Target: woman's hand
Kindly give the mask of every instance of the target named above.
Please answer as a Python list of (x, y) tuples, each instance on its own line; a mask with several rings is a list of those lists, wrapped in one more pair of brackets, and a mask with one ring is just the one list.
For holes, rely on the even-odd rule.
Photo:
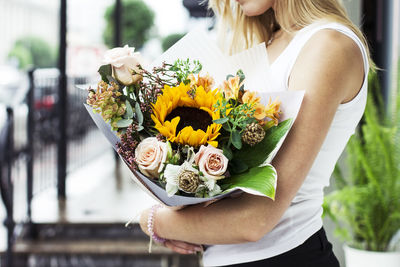
[(176, 252), (180, 254), (194, 254), (198, 252), (202, 252), (203, 250), (202, 246), (182, 241), (174, 240), (168, 240), (164, 243), (164, 247), (165, 246), (175, 252)]
[[(202, 252), (204, 248), (200, 245), (190, 243), (182, 241), (176, 240), (166, 240), (163, 245), (168, 248), (177, 253), (182, 254), (194, 254), (198, 252)], [(141, 213), (140, 220), (140, 226), (143, 232), (149, 236), (150, 235), (148, 231), (147, 225), (149, 213), (150, 213), (150, 209), (146, 209)], [(156, 222), (155, 216), (154, 216), (154, 225)]]

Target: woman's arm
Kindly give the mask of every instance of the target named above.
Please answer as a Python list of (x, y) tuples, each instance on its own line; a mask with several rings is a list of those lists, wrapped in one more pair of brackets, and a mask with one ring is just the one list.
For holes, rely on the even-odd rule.
[[(223, 199), (205, 208), (199, 205), (191, 206), (179, 211), (175, 211), (165, 208), (158, 210), (155, 219), (155, 232), (161, 237), (199, 244), (227, 244), (257, 241), (272, 229), (278, 222), (301, 186), (317, 155), (328, 131), (333, 118), (339, 104), (354, 97), (361, 87), (364, 73), (361, 53), (357, 45), (349, 38), (344, 35), (332, 30), (322, 30), (313, 36), (303, 49), (294, 67), (290, 79), (289, 90), (307, 90), (302, 106), (297, 118), (283, 145), (274, 159), (273, 164), (278, 174), (278, 181), (276, 197), (275, 201), (262, 197), (247, 194), (243, 194), (237, 198), (229, 198)], [(146, 231), (147, 211), (142, 216), (141, 223), (143, 230)]]

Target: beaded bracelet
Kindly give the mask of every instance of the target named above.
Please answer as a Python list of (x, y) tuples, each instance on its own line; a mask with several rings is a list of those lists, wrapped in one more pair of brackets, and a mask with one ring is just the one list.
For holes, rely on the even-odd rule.
[(152, 206), (148, 216), (147, 227), (147, 229), (150, 235), (150, 239), (155, 241), (155, 242), (163, 244), (166, 240), (166, 239), (159, 237), (154, 231), (154, 217), (156, 210), (162, 207), (161, 205), (155, 205), (153, 206)]

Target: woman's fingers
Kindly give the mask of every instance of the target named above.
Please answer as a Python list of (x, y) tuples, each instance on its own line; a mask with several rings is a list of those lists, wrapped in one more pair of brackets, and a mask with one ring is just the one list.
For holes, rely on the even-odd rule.
[(175, 245), (170, 241), (166, 241), (164, 244), (166, 247), (177, 253), (182, 254), (193, 254), (194, 252), (195, 251), (185, 249), (177, 246)]
[(203, 250), (201, 246), (199, 245), (191, 244), (186, 242), (174, 240), (167, 240), (164, 244), (165, 246), (169, 248), (175, 252), (182, 254), (195, 254), (195, 253)]
[(174, 240), (170, 240), (173, 244), (181, 248), (188, 250), (194, 251), (196, 252), (203, 251), (202, 246), (200, 245), (190, 243), (182, 241)]

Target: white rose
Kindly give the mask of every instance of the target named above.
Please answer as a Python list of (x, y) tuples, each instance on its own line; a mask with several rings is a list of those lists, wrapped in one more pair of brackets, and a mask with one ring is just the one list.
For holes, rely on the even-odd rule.
[[(134, 48), (130, 48), (127, 44), (123, 47), (118, 47), (107, 51), (104, 56), (103, 63), (106, 64), (111, 64), (113, 70), (113, 74), (114, 78), (120, 82), (125, 85), (130, 85), (136, 83), (142, 79), (141, 72), (138, 66), (140, 63), (140, 57), (138, 52), (134, 53)], [(138, 73), (140, 74), (133, 74)]]
[(138, 165), (139, 170), (145, 175), (152, 178), (158, 178), (160, 173), (163, 169), (165, 161), (166, 161), (170, 146), (166, 143), (158, 141), (156, 137), (150, 137), (145, 139), (136, 147), (135, 154), (135, 160)]
[(228, 165), (228, 159), (223, 155), (223, 151), (214, 147), (210, 145), (206, 146), (202, 145), (199, 150), (196, 154), (194, 159), (196, 164), (199, 166), (199, 170), (203, 173), (204, 177), (209, 178), (207, 179), (217, 180), (225, 178), (224, 173), (226, 172)]

